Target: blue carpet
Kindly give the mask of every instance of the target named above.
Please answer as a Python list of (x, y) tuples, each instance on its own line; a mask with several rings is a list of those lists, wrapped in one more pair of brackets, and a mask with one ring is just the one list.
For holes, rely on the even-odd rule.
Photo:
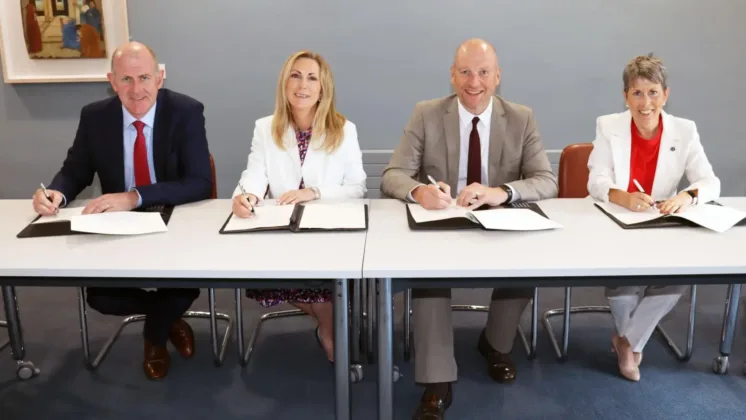
[[(198, 340), (198, 353), (192, 361), (185, 361), (172, 353), (172, 368), (166, 380), (159, 382), (147, 382), (141, 371), (142, 343), (139, 326), (129, 326), (97, 372), (89, 372), (83, 367), (74, 289), (23, 288), (18, 290), (28, 358), (42, 370), (41, 376), (23, 383), (15, 379), (15, 366), (7, 350), (0, 354), (0, 420), (33, 419), (128, 419), (151, 418), (206, 419), (333, 419), (333, 372), (314, 340), (312, 322), (304, 318), (277, 320), (265, 325), (250, 365), (242, 370), (237, 364), (235, 342), (231, 341), (224, 366), (215, 368), (209, 349), (209, 329), (206, 321), (192, 321)], [(539, 331), (538, 358), (527, 360), (518, 341), (512, 354), (518, 365), (518, 379), (511, 385), (495, 384), (487, 375), (484, 361), (475, 348), (486, 315), (463, 313), (454, 315), (456, 347), (460, 378), (454, 389), (454, 404), (448, 412), (448, 419), (678, 419), (746, 419), (746, 378), (741, 374), (744, 360), (743, 329), (739, 327), (729, 372), (722, 376), (712, 374), (712, 362), (718, 351), (725, 286), (700, 287), (694, 356), (689, 363), (678, 363), (656, 335), (645, 350), (640, 383), (632, 383), (620, 377), (610, 347), (611, 324), (608, 315), (580, 315), (573, 318), (568, 362), (557, 362), (543, 327)], [(395, 356), (404, 376), (395, 386), (395, 419), (409, 419), (423, 391), (413, 383), (413, 364), (402, 362), (400, 348)], [(353, 420), (374, 420), (376, 416), (376, 366), (365, 366), (365, 379), (352, 386)], [(91, 313), (89, 320), (93, 349), (100, 348), (118, 319)], [(687, 310), (684, 298), (663, 323), (680, 343), (685, 338)], [(575, 289), (573, 304), (605, 304), (601, 288)], [(462, 290), (455, 293), (455, 303), (486, 303), (490, 294), (483, 290)], [(562, 305), (562, 289), (545, 289), (540, 294), (541, 311)], [(244, 303), (247, 334), (262, 311), (255, 303)], [(218, 305), (221, 310), (232, 314), (232, 291), (218, 291)], [(205, 291), (194, 307), (205, 309)], [(556, 318), (555, 331), (561, 331), (560, 318)]]

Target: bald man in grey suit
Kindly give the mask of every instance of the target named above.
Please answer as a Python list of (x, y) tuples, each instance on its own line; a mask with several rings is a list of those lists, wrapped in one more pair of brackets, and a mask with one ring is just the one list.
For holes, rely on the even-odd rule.
[[(494, 48), (484, 40), (472, 39), (459, 46), (451, 71), (451, 81), (456, 95), (417, 103), (400, 142), (383, 174), (381, 189), (385, 195), (411, 202), (416, 202), (428, 209), (446, 208), (455, 200), (457, 205), (474, 208), (484, 205), (496, 206), (520, 200), (531, 201), (557, 197), (557, 179), (551, 168), (531, 109), (506, 101), (494, 92), (500, 80), (500, 70)], [(454, 351), (450, 289), (414, 289), (413, 294), (413, 310), (416, 383), (426, 386), (421, 402), (414, 414), (413, 419), (442, 419), (453, 398), (452, 383), (458, 379)], [(497, 382), (506, 383), (515, 379), (516, 369), (510, 355), (521, 315), (533, 295), (533, 288), (523, 289), (494, 289), (486, 326), (479, 339), (478, 348), (487, 361), (488, 374)], [(438, 180), (439, 188), (428, 183), (428, 174)]]

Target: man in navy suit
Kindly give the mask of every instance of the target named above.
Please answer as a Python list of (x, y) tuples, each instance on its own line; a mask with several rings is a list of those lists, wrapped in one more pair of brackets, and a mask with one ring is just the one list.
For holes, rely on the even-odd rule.
[[(40, 215), (50, 215), (74, 199), (81, 191), (92, 183), (95, 173), (99, 177), (103, 195), (90, 201), (83, 210), (84, 214), (117, 211), (125, 211), (157, 205), (178, 205), (210, 198), (212, 189), (212, 174), (202, 104), (193, 98), (162, 88), (163, 76), (152, 49), (140, 43), (131, 42), (114, 51), (108, 79), (118, 96), (89, 104), (83, 108), (76, 136), (61, 169), (47, 188), (48, 199), (42, 190), (35, 191), (33, 207)], [(199, 289), (161, 289), (154, 291), (130, 288), (87, 288), (87, 303), (101, 313), (120, 316), (146, 314), (143, 333), (145, 345), (143, 368), (148, 379), (164, 378), (171, 364), (166, 344), (169, 339), (183, 357), (190, 358), (194, 355), (194, 337), (192, 328), (181, 318), (199, 295)], [(133, 254), (125, 257), (137, 261), (136, 249)]]

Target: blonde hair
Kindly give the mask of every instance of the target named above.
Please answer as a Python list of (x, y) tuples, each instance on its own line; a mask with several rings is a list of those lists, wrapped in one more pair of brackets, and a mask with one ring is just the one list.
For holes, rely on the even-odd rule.
[(654, 83), (660, 83), (664, 91), (667, 89), (667, 77), (666, 70), (661, 59), (651, 55), (643, 56), (638, 56), (631, 60), (626, 66), (623, 73), (624, 92), (628, 92), (631, 85), (638, 79), (642, 78)]
[(276, 145), (282, 149), (286, 149), (282, 138), (291, 125), (292, 116), (290, 103), (288, 101), (286, 91), (286, 84), (293, 66), (298, 59), (307, 58), (316, 61), (319, 67), (319, 80), (321, 85), (320, 100), (317, 106), (312, 125), (312, 136), (311, 141), (318, 139), (321, 135), (325, 135), (324, 142), (319, 146), (328, 153), (332, 153), (342, 144), (344, 125), (346, 121), (345, 117), (336, 110), (333, 75), (326, 61), (319, 55), (309, 51), (303, 50), (293, 54), (288, 58), (283, 66), (278, 79), (276, 94), (276, 101), (272, 129), (273, 138)]

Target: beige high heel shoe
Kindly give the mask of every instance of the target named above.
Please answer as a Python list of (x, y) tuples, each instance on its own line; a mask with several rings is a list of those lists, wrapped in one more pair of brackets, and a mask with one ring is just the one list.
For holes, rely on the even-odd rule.
[(617, 355), (618, 361), (618, 365), (621, 375), (632, 381), (638, 382), (640, 379), (639, 363), (641, 361), (641, 353), (640, 355), (639, 362), (636, 356), (631, 350), (630, 346), (626, 338), (618, 336), (612, 336), (612, 344), (613, 350)]

